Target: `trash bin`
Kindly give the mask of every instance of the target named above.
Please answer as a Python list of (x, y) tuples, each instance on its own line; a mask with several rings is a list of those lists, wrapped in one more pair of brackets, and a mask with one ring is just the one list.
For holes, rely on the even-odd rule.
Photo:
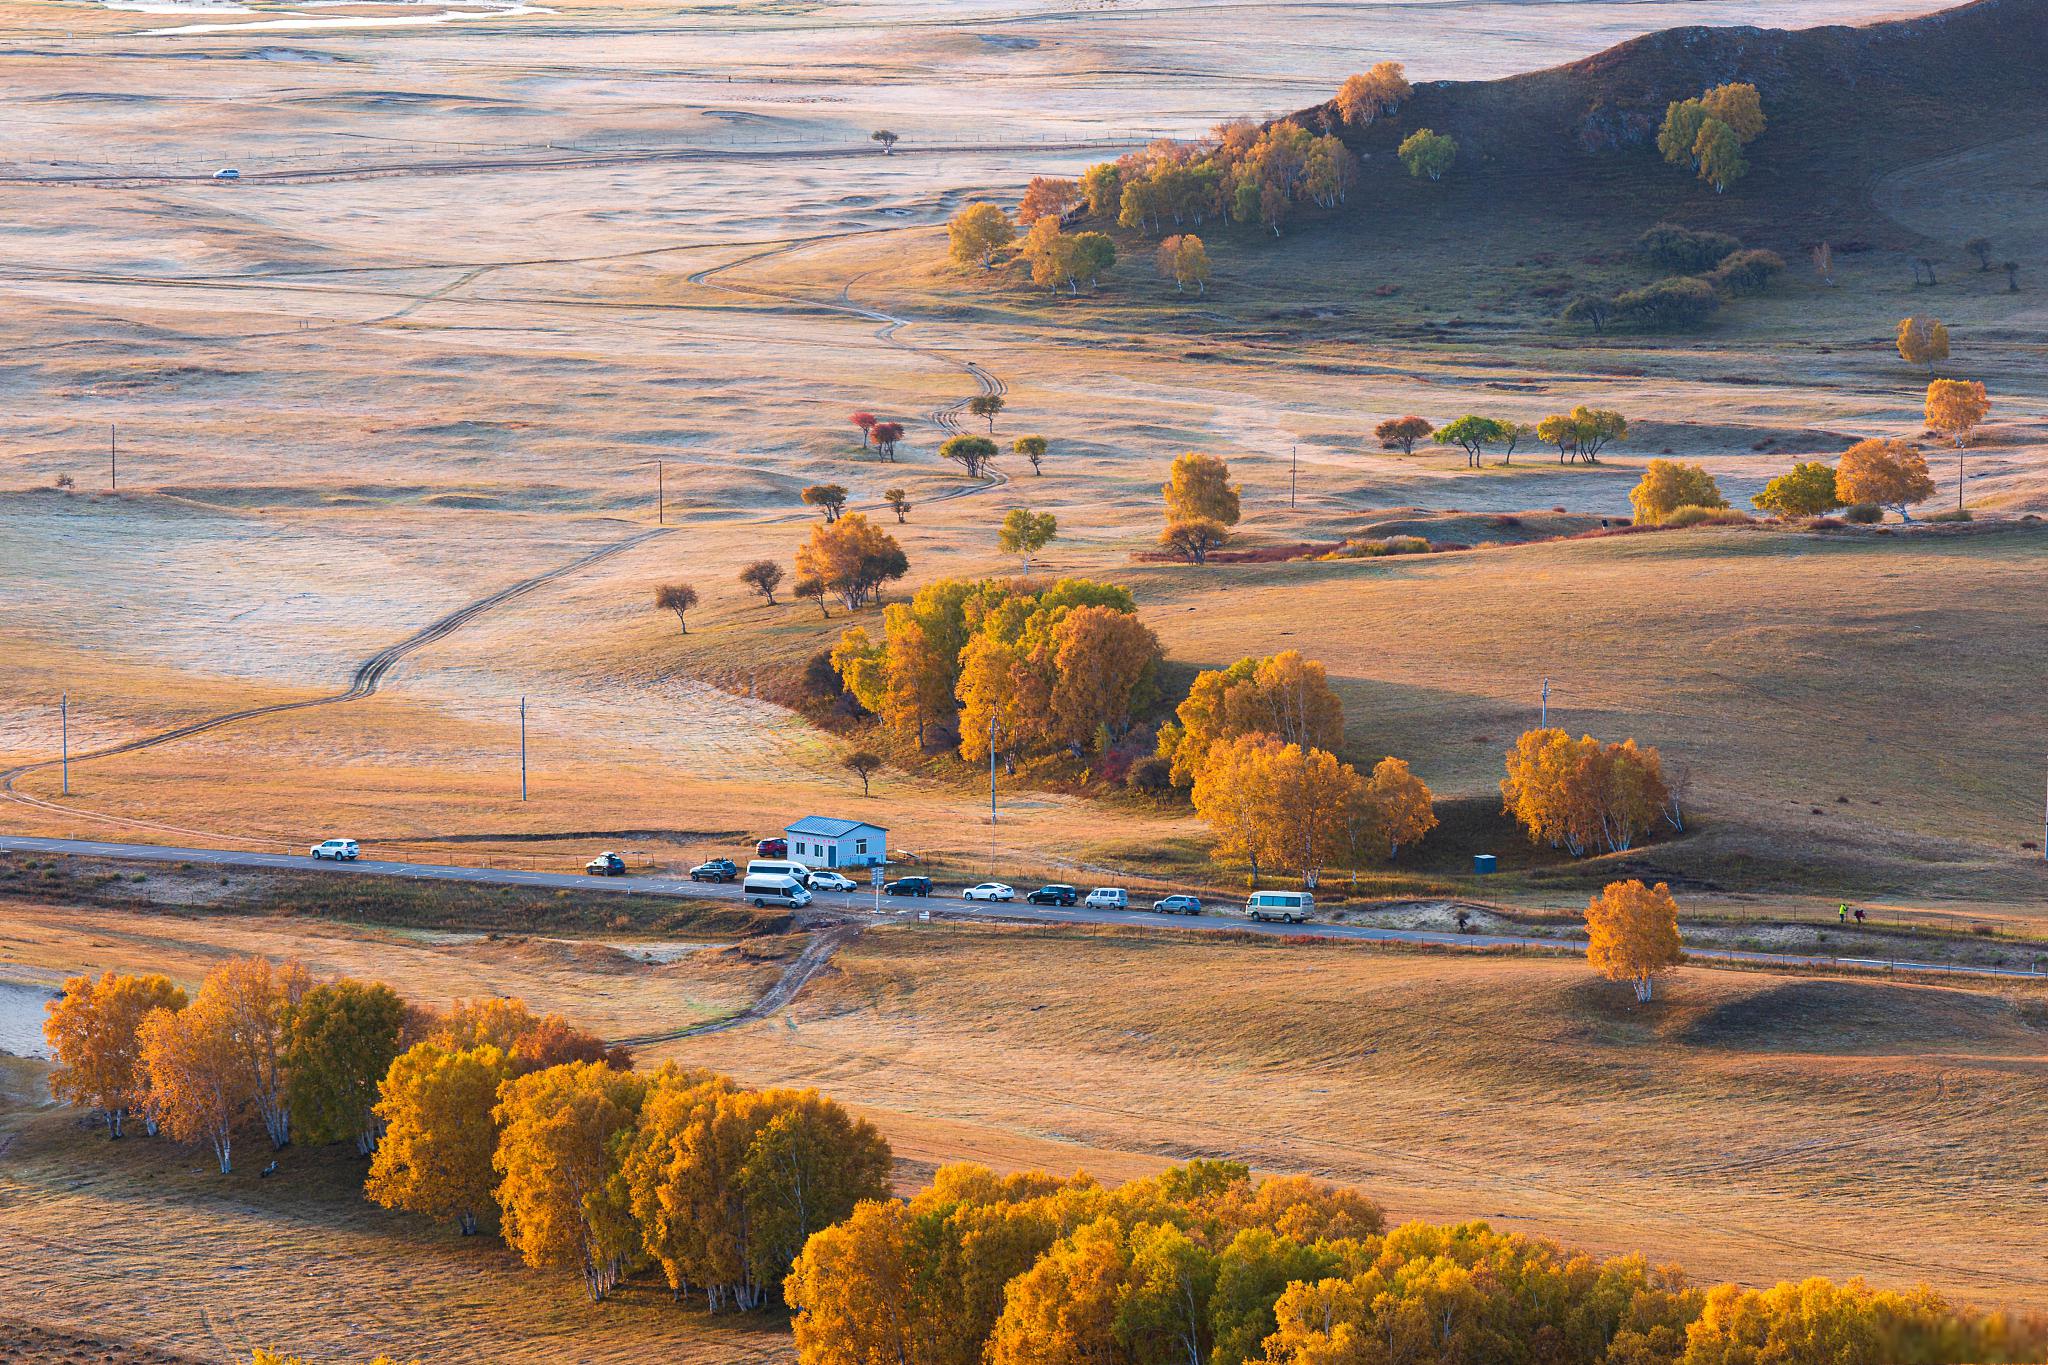
[(1473, 870), (1475, 875), (1489, 875), (1495, 873), (1497, 869), (1496, 855), (1488, 854), (1475, 854), (1474, 859), (1474, 865)]

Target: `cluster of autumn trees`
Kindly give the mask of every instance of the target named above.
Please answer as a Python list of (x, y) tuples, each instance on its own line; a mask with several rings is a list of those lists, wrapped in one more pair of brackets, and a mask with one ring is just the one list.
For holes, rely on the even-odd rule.
[(1343, 707), (1321, 664), (1290, 651), (1199, 673), (1172, 721), (1161, 727), (1156, 756), (1167, 763), (1169, 783), (1190, 789), (1194, 808), (1216, 838), (1214, 857), (1247, 865), (1254, 885), (1262, 872), (1289, 870), (1312, 886), (1326, 867), (1389, 861), (1436, 826), (1431, 790), (1399, 758), (1385, 757), (1367, 774), (1338, 758), (1344, 731)]
[(849, 610), (856, 610), (876, 599), (885, 584), (905, 576), (910, 566), (906, 555), (896, 539), (859, 512), (845, 512), (812, 527), (809, 538), (796, 551), (793, 591), (799, 597), (815, 600), (823, 613), (826, 596), (837, 596)]
[(116, 1137), (128, 1115), (177, 1141), (208, 1145), (227, 1174), (234, 1138), (258, 1124), (273, 1144), (351, 1142), (371, 1159), (364, 1194), (385, 1207), (453, 1220), (468, 1235), (495, 1216), (505, 1241), (532, 1267), (575, 1268), (597, 1301), (628, 1271), (657, 1266), (678, 1298), (701, 1293), (709, 1310), (753, 1308), (772, 1301), (806, 1239), (887, 1192), (891, 1152), (874, 1128), (814, 1091), (750, 1091), (706, 1070), (633, 1071), (630, 1056), (553, 1014), (535, 1015), (516, 998), (460, 1002), (443, 1014), (407, 1002), (388, 986), (345, 979), (315, 984), (302, 965), (249, 958), (219, 964), (190, 998), (162, 975), (74, 977), (50, 1006), (45, 1031), (54, 1055), (53, 1094), (104, 1114)]
[(1135, 602), (1126, 588), (1080, 579), (1063, 579), (1051, 585), (989, 580), (942, 580), (924, 586), (910, 602), (889, 605), (877, 640), (863, 626), (847, 630), (831, 654), (831, 662), (849, 692), (889, 729), (922, 745), (930, 733), (957, 730), (958, 753), (969, 762), (988, 759), (992, 737), (997, 752), (1011, 759), (1065, 750), (1076, 756), (1114, 744), (1157, 697), (1158, 639), (1135, 615)]
[(1548, 1365), (1803, 1365), (1835, 1360), (2006, 1361), (2038, 1357), (2037, 1328), (1951, 1304), (1926, 1289), (1903, 1294), (1817, 1279), (1763, 1290), (1693, 1286), (1677, 1267), (1652, 1267), (1640, 1255), (1603, 1259), (1473, 1222), (1448, 1227), (1416, 1222), (1387, 1230), (1381, 1210), (1358, 1192), (1299, 1177), (1255, 1180), (1236, 1162), (1197, 1161), (1109, 1190), (1082, 1174), (1066, 1180), (1035, 1172), (1000, 1177), (977, 1165), (947, 1165), (908, 1203), (872, 1202), (809, 1241), (786, 1282), (801, 1365), (1453, 1365), (1458, 1362), (1544, 1362)]
[(1500, 789), (1505, 813), (1525, 829), (1532, 840), (1565, 850), (1575, 857), (1597, 849), (1618, 852), (1631, 848), (1661, 822), (1681, 830), (1683, 820), (1678, 795), (1666, 777), (1658, 750), (1628, 741), (1604, 743), (1588, 735), (1574, 741), (1566, 731), (1554, 727), (1527, 730), (1507, 752)]
[(1440, 426), (1413, 415), (1382, 420), (1373, 430), (1381, 448), (1411, 454), (1418, 443), (1427, 440), (1442, 446), (1463, 448), (1469, 467), (1479, 467), (1488, 448), (1500, 449), (1502, 465), (1511, 464), (1515, 450), (1526, 443), (1542, 443), (1556, 448), (1559, 464), (1573, 462), (1598, 463), (1599, 452), (1613, 442), (1627, 439), (1629, 421), (1617, 411), (1579, 405), (1565, 413), (1547, 415), (1534, 424), (1467, 413)]
[(1710, 88), (1697, 97), (1669, 103), (1656, 143), (1668, 163), (1687, 166), (1719, 194), (1748, 171), (1743, 149), (1765, 130), (1766, 120), (1756, 86), (1745, 83), (1729, 83)]

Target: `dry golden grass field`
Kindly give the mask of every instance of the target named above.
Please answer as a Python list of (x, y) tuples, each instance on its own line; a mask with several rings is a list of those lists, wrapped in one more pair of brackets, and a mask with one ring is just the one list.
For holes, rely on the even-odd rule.
[[(1936, 1284), (1987, 1303), (2048, 1308), (2031, 1207), (2044, 1128), (2037, 1097), (2048, 1062), (2048, 998), (2032, 983), (1992, 988), (1685, 968), (1647, 1008), (1574, 961), (1194, 940), (1181, 936), (901, 924), (864, 933), (787, 1010), (735, 1030), (642, 1049), (642, 1059), (713, 1064), (750, 1083), (818, 1085), (883, 1125), (907, 1189), (943, 1160), (1075, 1169), (1117, 1180), (1199, 1154), (1357, 1182), (1399, 1217), (1474, 1217), (1604, 1250), (1643, 1249), (1706, 1276), (1756, 1282), (1811, 1273)], [(18, 1317), (212, 1359), (276, 1339), (335, 1354), (414, 1349), (434, 1360), (552, 1360), (622, 1361), (656, 1346), (685, 1360), (778, 1359), (772, 1328), (715, 1328), (640, 1284), (600, 1311), (584, 1304), (570, 1278), (520, 1271), (501, 1249), (373, 1209), (355, 1196), (361, 1165), (337, 1151), (287, 1150), (279, 1180), (206, 1175), (201, 1161), (158, 1142), (108, 1143), (68, 1112), (38, 1102), (40, 1063), (13, 1063), (0, 1130), (0, 1286)], [(717, 945), (651, 962), (591, 943), (410, 935), (293, 920), (146, 914), (11, 902), (0, 908), (0, 937), (18, 983), (146, 960), (189, 982), (223, 953), (296, 951), (317, 971), (385, 977), (427, 1000), (503, 990), (629, 1036), (730, 1009), (766, 979), (766, 944), (743, 956)]]
[[(1671, 879), (1691, 916), (1765, 922), (1794, 947), (1844, 899), (2028, 953), (2048, 927), (2041, 824), (2048, 699), (2048, 463), (2048, 225), (2042, 120), (1945, 141), (1937, 125), (1857, 191), (1829, 287), (1806, 268), (1809, 220), (1753, 238), (1792, 262), (1783, 283), (1688, 336), (1583, 336), (1556, 323), (1559, 289), (1640, 283), (1627, 246), (1643, 225), (1610, 203), (1559, 216), (1510, 200), (1473, 215), (1422, 191), (1270, 235), (1216, 229), (1209, 294), (1176, 296), (1133, 236), (1099, 290), (1061, 297), (943, 261), (948, 215), (1167, 135), (1309, 107), (1371, 61), (1402, 60), (1415, 81), (1488, 79), (1568, 61), (1673, 24), (1857, 24), (1899, 13), (1875, 0), (1466, 0), (1428, 5), (1001, 0), (325, 4), (1, 0), (0, 187), (0, 772), (55, 757), (64, 696), (74, 754), (261, 707), (293, 707), (71, 767), (29, 766), (0, 797), (0, 831), (292, 850), (343, 833), (388, 856), (571, 869), (603, 847), (670, 869), (741, 847), (802, 813), (856, 811), (955, 875), (1213, 879), (1187, 810), (1006, 776), (995, 829), (977, 775), (897, 752), (867, 800), (839, 762), (853, 742), (787, 706), (802, 668), (850, 618), (749, 596), (735, 573), (806, 536), (805, 484), (909, 490), (908, 580), (1013, 572), (994, 531), (1011, 506), (1056, 512), (1061, 533), (1033, 568), (1127, 582), (1170, 653), (1170, 677), (1289, 647), (1324, 661), (1346, 703), (1352, 756), (1403, 755), (1444, 800), (1445, 830), (1377, 890), (1559, 912), (1616, 872)], [(884, 1124), (908, 1184), (945, 1159), (1133, 1173), (1198, 1154), (1357, 1180), (1401, 1216), (1483, 1216), (1603, 1249), (1643, 1248), (1719, 1278), (1856, 1273), (2048, 1309), (2036, 1236), (2045, 1019), (2035, 989), (1686, 970), (1644, 1011), (1570, 961), (903, 924), (866, 933), (772, 1019), (653, 1048), (755, 1081), (816, 1083)], [(780, 1360), (785, 1335), (679, 1315), (641, 1286), (598, 1313), (503, 1253), (368, 1209), (350, 1161), (291, 1152), (284, 1181), (213, 1180), (161, 1145), (100, 1143), (42, 1100), (40, 1063), (6, 1060), (0, 1134), (0, 1330), (85, 1361), (99, 1338), (214, 1362), (273, 1341), (352, 1360), (385, 1349), (435, 1360)], [(0, 895), (0, 1053), (32, 1049), (37, 993), (77, 969), (160, 969), (191, 982), (221, 955), (260, 950), (395, 983), (420, 998), (515, 992), (617, 1038), (669, 1033), (757, 1000), (803, 940), (637, 911), (612, 927), (492, 918), (400, 929), (366, 910), (317, 918), (151, 874), (154, 904)], [(1920, 439), (1925, 379), (1890, 344), (1903, 315), (1932, 312), (1953, 329), (1948, 374), (1985, 380), (1996, 406), (1963, 465), (1975, 524), (1809, 532), (1773, 526), (1562, 539), (1627, 515), (1627, 491), (1654, 456), (1701, 461), (1739, 507), (1783, 469), (1872, 434)], [(1655, 745), (1689, 778), (1689, 832), (1571, 869), (1538, 855), (1493, 816), (1501, 750), (1534, 720), (1546, 678), (1558, 724)], [(1230, 460), (1253, 548), (1412, 531), (1471, 549), (1400, 559), (1170, 566), (1150, 559), (1166, 465), (1185, 449)], [(1596, 467), (1561, 467), (1540, 449), (1470, 471), (1457, 451), (1382, 452), (1369, 433), (1382, 417), (1483, 412), (1527, 422), (1582, 402), (1626, 411), (1634, 432)], [(1007, 393), (997, 437), (1048, 436), (1046, 472), (971, 483), (935, 452), (985, 382)], [(364, 663), (470, 605), (557, 570), (403, 654), (368, 692), (341, 700)], [(863, 407), (909, 425), (898, 464), (864, 453), (847, 415)], [(680, 579), (704, 593), (685, 637), (651, 594)], [(1978, 233), (2021, 266), (2018, 293), (1963, 253)], [(1936, 510), (1957, 499), (1957, 462), (1935, 451)], [(532, 795), (519, 799), (520, 699), (526, 700)], [(1501, 878), (1464, 876), (1475, 851), (1501, 853)], [(1680, 217), (1735, 212), (1699, 188)]]

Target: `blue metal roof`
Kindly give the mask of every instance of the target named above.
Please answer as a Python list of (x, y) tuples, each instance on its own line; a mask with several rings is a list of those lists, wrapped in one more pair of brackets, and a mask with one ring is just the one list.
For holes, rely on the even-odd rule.
[(886, 828), (869, 824), (861, 821), (812, 816), (803, 818), (786, 826), (786, 833), (810, 835), (835, 839), (842, 837), (858, 829), (867, 828), (886, 834)]

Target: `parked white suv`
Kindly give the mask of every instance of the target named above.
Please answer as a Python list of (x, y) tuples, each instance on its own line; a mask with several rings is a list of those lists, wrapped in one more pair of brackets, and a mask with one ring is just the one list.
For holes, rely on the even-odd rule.
[(310, 847), (310, 855), (314, 860), (329, 859), (340, 861), (354, 861), (361, 855), (358, 841), (354, 839), (329, 839)]
[(1083, 901), (1084, 906), (1090, 908), (1123, 910), (1128, 908), (1128, 896), (1126, 890), (1119, 888), (1097, 888), (1090, 891)]
[(815, 870), (809, 873), (809, 887), (814, 890), (826, 890), (838, 892), (847, 892), (856, 889), (857, 883), (837, 872), (829, 870)]

